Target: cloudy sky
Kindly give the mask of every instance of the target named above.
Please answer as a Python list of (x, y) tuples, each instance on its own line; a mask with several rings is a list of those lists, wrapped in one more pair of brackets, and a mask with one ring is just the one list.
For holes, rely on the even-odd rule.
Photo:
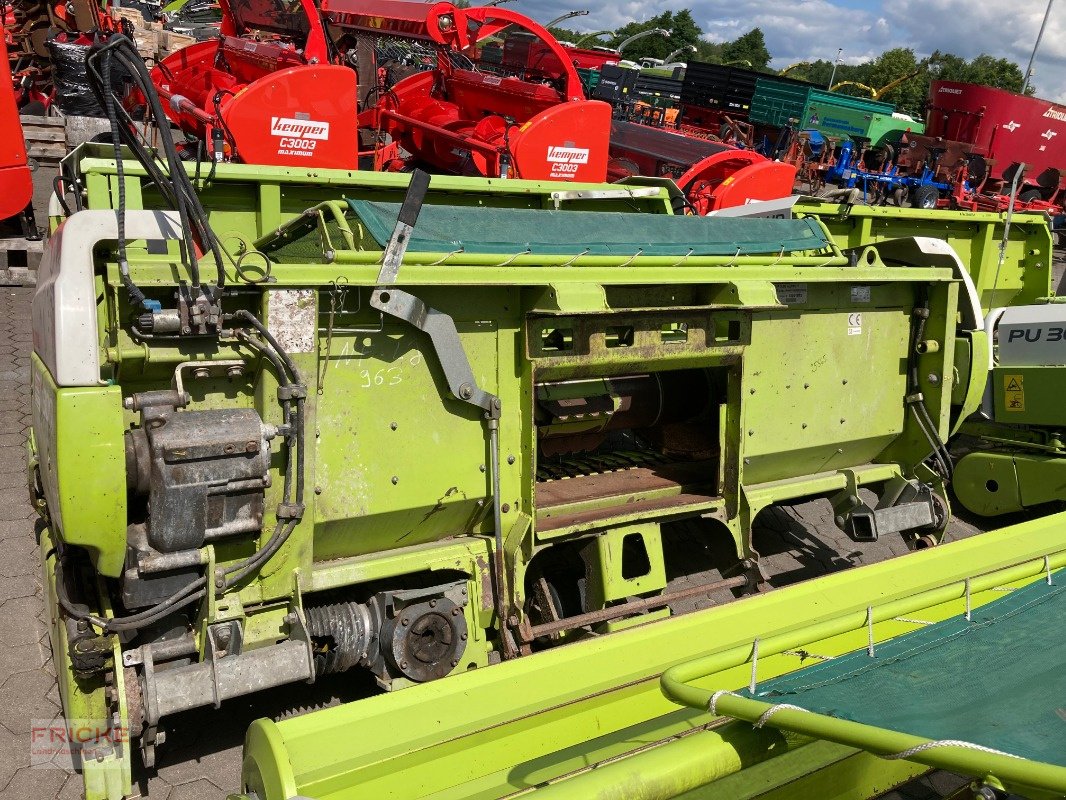
[[(763, 30), (776, 67), (781, 68), (795, 62), (823, 58), (831, 61), (842, 46), (844, 62), (858, 63), (894, 46), (912, 47), (921, 57), (937, 49), (970, 58), (984, 52), (1016, 61), (1025, 70), (1048, 0), (829, 0), (640, 0), (520, 0), (510, 7), (544, 22), (569, 10), (588, 8), (593, 13), (561, 24), (586, 31), (613, 28), (634, 20), (641, 21), (666, 11), (690, 7), (697, 22), (711, 41), (730, 40), (756, 26)], [(1040, 97), (1066, 102), (1066, 0), (1058, 0), (1052, 10), (1034, 70), (1033, 82)]]

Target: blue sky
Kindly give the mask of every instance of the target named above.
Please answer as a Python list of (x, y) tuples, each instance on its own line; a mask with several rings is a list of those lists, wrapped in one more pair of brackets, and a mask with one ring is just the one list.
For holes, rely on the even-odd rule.
[[(894, 46), (912, 47), (921, 57), (938, 49), (971, 58), (983, 52), (1013, 60), (1025, 70), (1048, 0), (870, 0), (658, 0), (517, 0), (510, 7), (543, 22), (570, 10), (589, 9), (591, 14), (562, 24), (587, 31), (617, 27), (631, 21), (647, 19), (668, 10), (690, 9), (709, 39), (716, 41), (732, 39), (754, 27), (762, 28), (777, 68), (799, 61), (834, 58), (838, 47), (844, 48), (843, 60), (855, 64)], [(1034, 71), (1033, 81), (1039, 96), (1066, 103), (1066, 2), (1059, 0), (1053, 8)]]

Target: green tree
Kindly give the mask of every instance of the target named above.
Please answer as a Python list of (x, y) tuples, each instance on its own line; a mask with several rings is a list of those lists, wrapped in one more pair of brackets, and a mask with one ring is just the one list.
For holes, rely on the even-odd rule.
[(725, 44), (721, 52), (722, 62), (727, 64), (732, 63), (744, 66), (750, 66), (753, 70), (766, 71), (772, 56), (766, 46), (764, 35), (760, 28), (756, 27), (731, 42)]
[[(623, 54), (624, 59), (635, 61), (648, 57), (662, 59), (674, 49), (687, 42), (675, 43), (674, 37), (675, 17), (673, 12), (668, 11), (644, 22), (632, 22), (614, 31), (614, 35), (609, 45), (616, 48), (628, 38), (643, 31), (659, 28), (671, 31), (671, 39), (658, 35), (650, 35), (639, 40), (627, 47)], [(686, 11), (687, 16), (691, 21), (691, 14)], [(694, 20), (691, 25), (695, 26)]]

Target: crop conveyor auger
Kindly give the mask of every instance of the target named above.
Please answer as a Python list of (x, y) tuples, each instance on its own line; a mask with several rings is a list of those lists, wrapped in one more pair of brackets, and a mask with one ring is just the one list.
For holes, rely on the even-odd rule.
[[(973, 282), (950, 245), (925, 237), (840, 249), (819, 220), (733, 220), (673, 215), (666, 188), (432, 177), (226, 164), (184, 164), (164, 128), (157, 160), (136, 131), (115, 120), (124, 151), (89, 144), (68, 157), (65, 170), (76, 204), (49, 242), (33, 307), (31, 486), (46, 523), (41, 542), (63, 706), (67, 718), (102, 720), (105, 733), (83, 760), (88, 797), (128, 795), (132, 745), (149, 764), (172, 718), (184, 711), (329, 674), (362, 672), (396, 694), (494, 672), (501, 661), (535, 665), (584, 641), (612, 643), (626, 629), (674, 631), (682, 600), (750, 594), (762, 585), (751, 520), (767, 505), (829, 496), (839, 525), (858, 541), (898, 535), (914, 550), (937, 544), (948, 520), (946, 440), (979, 403), (986, 372), (983, 315)], [(723, 553), (712, 563), (674, 558), (681, 533)], [(108, 50), (89, 63), (97, 76)]]

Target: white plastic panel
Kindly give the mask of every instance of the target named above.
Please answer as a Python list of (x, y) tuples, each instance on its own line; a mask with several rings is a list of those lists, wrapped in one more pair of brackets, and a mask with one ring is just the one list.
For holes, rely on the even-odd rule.
[[(100, 384), (100, 333), (97, 329), (97, 304), (94, 283), (94, 248), (100, 242), (117, 240), (117, 211), (85, 210), (76, 213), (62, 223), (47, 243), (38, 274), (38, 282), (32, 305), (34, 350), (42, 360), (59, 386), (91, 386)], [(127, 240), (148, 239), (154, 240), (179, 239), (181, 230), (178, 213), (166, 211), (128, 211), (125, 220)]]

